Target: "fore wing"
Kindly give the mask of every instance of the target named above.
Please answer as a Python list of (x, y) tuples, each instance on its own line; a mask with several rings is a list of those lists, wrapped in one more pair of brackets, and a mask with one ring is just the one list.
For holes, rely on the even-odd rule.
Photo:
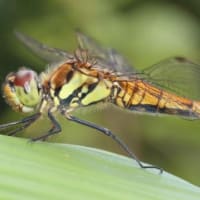
[(45, 61), (50, 62), (59, 62), (63, 60), (67, 60), (68, 59), (73, 58), (73, 56), (67, 52), (63, 50), (56, 48), (48, 47), (47, 45), (43, 44), (36, 40), (32, 38), (31, 37), (19, 32), (15, 32), (16, 37), (27, 47), (34, 53), (38, 56), (45, 60)]
[[(106, 68), (113, 71), (122, 72), (131, 72), (136, 71), (125, 59), (122, 55), (119, 54), (116, 50), (102, 47), (96, 42), (91, 38), (80, 32), (77, 32), (77, 38), (80, 49), (81, 50), (86, 50), (88, 54), (88, 57), (96, 61), (96, 66), (102, 68)], [(34, 53), (46, 61), (51, 63), (54, 62), (58, 62), (63, 61), (74, 58), (74, 55), (67, 52), (63, 50), (57, 48), (53, 48), (46, 45), (32, 38), (31, 37), (19, 32), (15, 32), (16, 37), (27, 47)]]

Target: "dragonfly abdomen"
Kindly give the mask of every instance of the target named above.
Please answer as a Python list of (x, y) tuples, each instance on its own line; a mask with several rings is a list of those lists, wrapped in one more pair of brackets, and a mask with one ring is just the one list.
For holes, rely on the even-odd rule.
[(178, 115), (188, 118), (200, 118), (200, 103), (191, 100), (186, 98), (180, 97), (162, 90), (140, 80), (134, 81), (125, 81), (119, 82), (120, 87), (119, 88), (116, 96), (114, 102), (117, 106), (133, 111), (152, 114), (155, 113)]

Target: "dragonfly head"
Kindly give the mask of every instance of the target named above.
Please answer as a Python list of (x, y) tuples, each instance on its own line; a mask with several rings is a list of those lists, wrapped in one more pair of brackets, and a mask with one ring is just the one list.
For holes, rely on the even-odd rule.
[(41, 100), (41, 90), (40, 83), (38, 77), (38, 75), (32, 70), (22, 67), (24, 68), (21, 68), (16, 72), (8, 74), (2, 88), (3, 90), (3, 94), (6, 101), (15, 111), (26, 113), (32, 112), (36, 109), (39, 104)]

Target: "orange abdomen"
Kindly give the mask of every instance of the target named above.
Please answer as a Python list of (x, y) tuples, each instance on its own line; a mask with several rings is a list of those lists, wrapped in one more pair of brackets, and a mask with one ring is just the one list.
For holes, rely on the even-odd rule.
[(190, 118), (200, 118), (200, 102), (195, 101), (175, 95), (175, 94), (162, 90), (145, 82), (140, 80), (134, 81), (119, 81), (120, 89), (115, 100), (115, 104), (126, 109), (134, 111), (152, 113), (156, 113), (171, 114), (178, 115)]

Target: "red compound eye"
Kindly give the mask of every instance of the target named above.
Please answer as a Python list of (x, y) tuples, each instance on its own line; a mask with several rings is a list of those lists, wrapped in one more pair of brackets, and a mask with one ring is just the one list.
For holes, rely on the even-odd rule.
[(26, 69), (22, 69), (20, 70), (15, 74), (15, 78), (13, 82), (13, 83), (15, 86), (19, 86), (23, 87), (28, 83), (34, 78), (35, 74), (32, 70)]

